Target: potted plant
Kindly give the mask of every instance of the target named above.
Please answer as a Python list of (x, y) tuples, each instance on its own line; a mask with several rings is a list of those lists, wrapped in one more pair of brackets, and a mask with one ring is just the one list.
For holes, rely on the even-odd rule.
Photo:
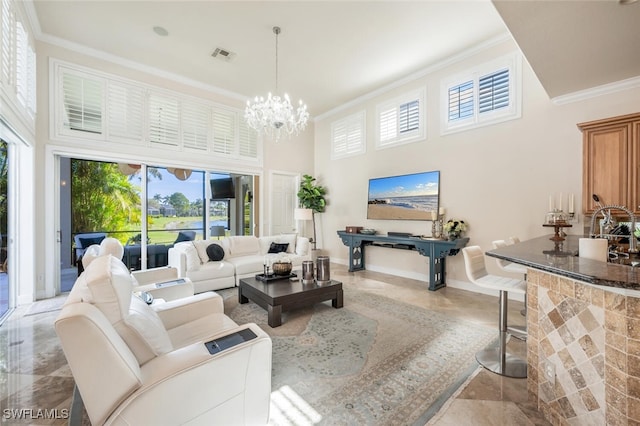
[(316, 237), (315, 214), (324, 212), (326, 207), (326, 201), (325, 196), (326, 192), (326, 188), (316, 184), (316, 179), (309, 175), (305, 174), (300, 184), (300, 188), (297, 194), (299, 204), (301, 208), (311, 210), (311, 217), (313, 225), (313, 239), (311, 240), (314, 250), (316, 247)]
[(460, 238), (463, 233), (467, 230), (467, 224), (463, 220), (455, 219), (449, 219), (444, 226), (444, 231), (448, 236), (449, 240), (454, 240)]

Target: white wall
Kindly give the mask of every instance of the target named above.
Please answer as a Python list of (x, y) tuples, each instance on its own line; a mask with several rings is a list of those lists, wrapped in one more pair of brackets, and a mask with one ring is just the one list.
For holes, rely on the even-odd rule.
[(36, 280), (35, 290), (36, 298), (53, 297), (56, 262), (53, 255), (56, 243), (56, 222), (54, 204), (57, 187), (54, 159), (54, 155), (76, 156), (82, 158), (104, 159), (109, 161), (126, 160), (145, 162), (165, 166), (180, 166), (203, 170), (224, 170), (253, 173), (261, 177), (260, 231), (268, 230), (269, 194), (264, 193), (269, 186), (269, 171), (276, 170), (301, 174), (313, 172), (313, 123), (304, 133), (290, 139), (283, 137), (277, 144), (270, 140), (264, 140), (263, 165), (254, 167), (222, 163), (214, 158), (185, 152), (168, 151), (128, 145), (97, 143), (88, 141), (79, 143), (51, 140), (49, 132), (50, 89), (49, 84), (49, 59), (54, 58), (73, 63), (184, 94), (201, 98), (232, 107), (242, 109), (246, 101), (242, 96), (231, 96), (223, 91), (214, 91), (215, 81), (209, 86), (194, 83), (175, 76), (169, 76), (160, 71), (140, 67), (108, 57), (103, 54), (89, 51), (81, 53), (39, 41), (37, 45), (37, 70), (38, 110), (36, 132), (35, 212), (48, 212), (36, 216), (35, 234), (43, 237), (41, 242), (35, 245), (32, 268), (35, 272)]
[[(429, 235), (431, 230), (431, 221), (387, 221), (366, 219), (367, 187), (369, 178), (434, 170), (440, 170), (440, 205), (447, 209), (447, 217), (463, 219), (469, 224), (470, 245), (478, 245), (487, 251), (492, 248), (491, 241), (516, 235), (523, 239), (549, 234), (549, 229), (542, 226), (548, 207), (549, 194), (575, 193), (577, 211), (581, 211), (582, 165), (582, 139), (576, 123), (612, 116), (637, 112), (640, 88), (560, 106), (551, 102), (527, 62), (523, 61), (523, 95), (522, 118), (491, 126), (444, 136), (440, 135), (439, 123), (441, 79), (516, 50), (514, 42), (505, 41), (469, 58), (394, 89), (374, 99), (367, 100), (316, 122), (315, 141), (315, 175), (328, 189), (328, 206), (319, 226), (321, 246), (336, 262), (347, 263), (348, 251), (335, 232), (351, 225), (377, 229), (381, 234), (390, 231), (402, 231)], [(427, 90), (427, 138), (422, 142), (376, 151), (374, 139), (375, 105), (414, 88), (425, 86)], [(367, 152), (363, 155), (335, 161), (330, 160), (330, 127), (332, 122), (362, 109), (367, 109)], [(366, 263), (368, 269), (428, 280), (427, 260), (414, 252), (367, 247)], [(465, 275), (462, 255), (447, 259), (448, 284), (455, 287), (471, 288)], [(574, 224), (569, 233), (581, 234), (583, 225), (581, 221)], [(490, 270), (498, 270), (489, 258), (488, 263)]]

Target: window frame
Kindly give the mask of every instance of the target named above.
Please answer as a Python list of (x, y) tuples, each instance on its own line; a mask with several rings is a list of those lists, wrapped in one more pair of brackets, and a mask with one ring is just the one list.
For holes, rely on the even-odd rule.
[[(482, 127), (501, 123), (507, 121), (521, 118), (522, 104), (522, 56), (516, 52), (479, 65), (461, 73), (446, 78), (441, 81), (440, 90), (441, 105), (440, 110), (440, 134), (445, 135)], [(509, 93), (509, 102), (508, 106), (484, 112), (479, 111), (479, 95), (480, 79), (499, 73), (508, 69), (509, 77), (508, 87)], [(470, 116), (450, 121), (450, 90), (468, 83), (473, 82), (473, 111)]]
[[(351, 157), (366, 153), (366, 110), (362, 110), (331, 123), (331, 159), (333, 160)], [(336, 142), (336, 132), (341, 130), (342, 127), (344, 129), (344, 133), (340, 132), (340, 136), (346, 139), (344, 151), (337, 151)], [(354, 131), (358, 131), (360, 134), (359, 143), (350, 151), (349, 134)]]
[[(375, 123), (376, 133), (376, 150), (385, 149), (426, 140), (426, 87), (422, 87), (385, 101), (376, 105), (376, 118)], [(410, 131), (403, 135), (399, 130), (400, 126), (400, 110), (403, 106), (418, 100), (418, 128)], [(381, 132), (382, 121), (381, 116), (388, 114), (394, 114), (395, 109), (396, 122), (390, 124), (395, 127), (393, 131), (395, 135), (387, 139), (383, 140)]]

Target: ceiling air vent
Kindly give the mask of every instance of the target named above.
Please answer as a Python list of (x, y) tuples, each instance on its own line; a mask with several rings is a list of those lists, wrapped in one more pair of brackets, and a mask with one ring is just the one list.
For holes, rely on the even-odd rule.
[(233, 58), (235, 58), (236, 54), (225, 49), (221, 48), (216, 48), (213, 52), (211, 56), (215, 58), (226, 62), (230, 62)]

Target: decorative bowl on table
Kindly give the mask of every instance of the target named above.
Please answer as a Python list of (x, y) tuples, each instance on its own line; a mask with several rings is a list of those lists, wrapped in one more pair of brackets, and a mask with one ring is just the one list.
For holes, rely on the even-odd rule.
[(374, 229), (369, 229), (365, 228), (360, 230), (359, 233), (368, 235), (372, 235), (376, 234), (376, 230)]
[(291, 274), (292, 268), (292, 263), (290, 262), (274, 262), (272, 265), (272, 269), (274, 274), (280, 276), (288, 276)]

